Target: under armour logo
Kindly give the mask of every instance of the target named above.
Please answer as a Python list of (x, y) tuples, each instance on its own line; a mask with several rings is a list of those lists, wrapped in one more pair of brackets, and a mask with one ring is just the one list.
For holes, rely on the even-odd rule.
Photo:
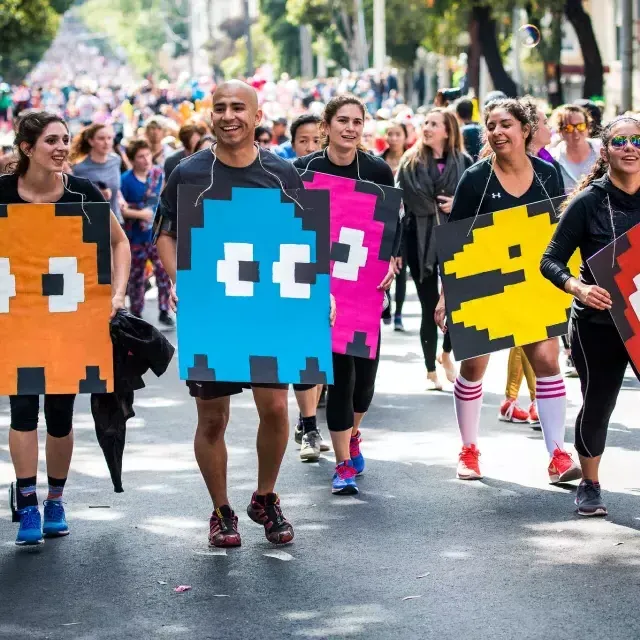
[(492, 193), (491, 196), (493, 199), (500, 198), (501, 198), (501, 193), (497, 192), (499, 193)]

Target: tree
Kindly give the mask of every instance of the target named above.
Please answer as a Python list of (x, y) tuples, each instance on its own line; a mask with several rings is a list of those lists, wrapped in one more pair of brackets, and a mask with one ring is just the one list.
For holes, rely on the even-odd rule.
[(295, 77), (301, 74), (301, 48), (299, 27), (291, 23), (287, 18), (287, 0), (260, 0), (261, 21), (264, 32), (273, 42), (278, 54), (280, 71), (285, 71)]
[(57, 33), (61, 14), (69, 8), (73, 0), (3, 0), (0, 15), (0, 74), (6, 81), (14, 83), (20, 82), (33, 66), (42, 56)]

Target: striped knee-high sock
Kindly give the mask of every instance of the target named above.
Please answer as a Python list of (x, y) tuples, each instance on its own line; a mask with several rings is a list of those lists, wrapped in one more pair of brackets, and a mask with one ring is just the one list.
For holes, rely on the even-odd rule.
[(551, 457), (555, 449), (564, 450), (566, 409), (566, 392), (564, 380), (562, 374), (536, 379), (536, 400), (540, 422), (546, 447)]
[(477, 445), (481, 410), (483, 399), (482, 381), (474, 382), (469, 382), (459, 374), (454, 385), (454, 398), (455, 410), (463, 445), (467, 446), (473, 444)]

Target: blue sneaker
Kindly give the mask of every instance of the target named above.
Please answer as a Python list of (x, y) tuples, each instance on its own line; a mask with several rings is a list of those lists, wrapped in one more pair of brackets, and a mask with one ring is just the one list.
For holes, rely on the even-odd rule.
[(332, 482), (332, 493), (342, 495), (353, 495), (358, 494), (359, 491), (355, 480), (356, 472), (351, 461), (347, 461), (337, 465), (335, 471)]
[(19, 546), (36, 545), (43, 544), (44, 541), (42, 533), (41, 518), (39, 510), (37, 506), (29, 506), (16, 512), (20, 525), (16, 539), (15, 544)]
[(350, 442), (350, 451), (351, 461), (357, 475), (361, 475), (365, 469), (365, 460), (360, 450), (361, 435), (359, 430), (356, 435), (351, 437)]
[(69, 529), (66, 521), (64, 508), (61, 500), (46, 500), (44, 503), (44, 516), (43, 533), (45, 537), (61, 537), (69, 534)]

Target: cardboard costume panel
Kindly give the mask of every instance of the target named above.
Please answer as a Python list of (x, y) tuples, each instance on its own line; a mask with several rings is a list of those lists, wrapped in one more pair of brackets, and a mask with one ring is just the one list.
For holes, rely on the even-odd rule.
[(0, 395), (104, 393), (113, 391), (113, 356), (109, 325), (111, 302), (110, 208), (108, 203), (0, 205)]
[(337, 317), (332, 336), (333, 352), (372, 359), (376, 356), (380, 332), (380, 319), (383, 307), (384, 293), (377, 288), (387, 274), (398, 222), (402, 191), (393, 187), (379, 186), (369, 182), (339, 177), (306, 170), (301, 176), (307, 190), (328, 189), (331, 195), (331, 292), (336, 299)]
[(203, 190), (201, 186), (181, 185), (179, 189), (177, 289), (179, 300), (178, 326), (179, 366), (181, 379), (249, 383), (332, 383), (333, 377), (329, 319), (330, 305), (329, 280), (329, 194), (325, 191), (313, 193), (301, 189), (288, 192), (299, 205), (279, 189), (240, 188), (216, 184), (195, 204)]
[[(540, 271), (540, 262), (557, 224), (557, 212), (563, 198), (555, 198), (488, 214), (442, 225), (436, 228), (436, 245), (447, 308), (448, 329), (456, 359), (462, 360), (517, 346), (521, 346), (566, 334), (572, 297), (561, 291), (543, 277)], [(571, 271), (577, 274), (580, 262), (577, 254), (570, 262)]]
[(598, 285), (610, 293), (612, 300), (611, 314), (631, 359), (640, 372), (640, 223), (586, 261)]

